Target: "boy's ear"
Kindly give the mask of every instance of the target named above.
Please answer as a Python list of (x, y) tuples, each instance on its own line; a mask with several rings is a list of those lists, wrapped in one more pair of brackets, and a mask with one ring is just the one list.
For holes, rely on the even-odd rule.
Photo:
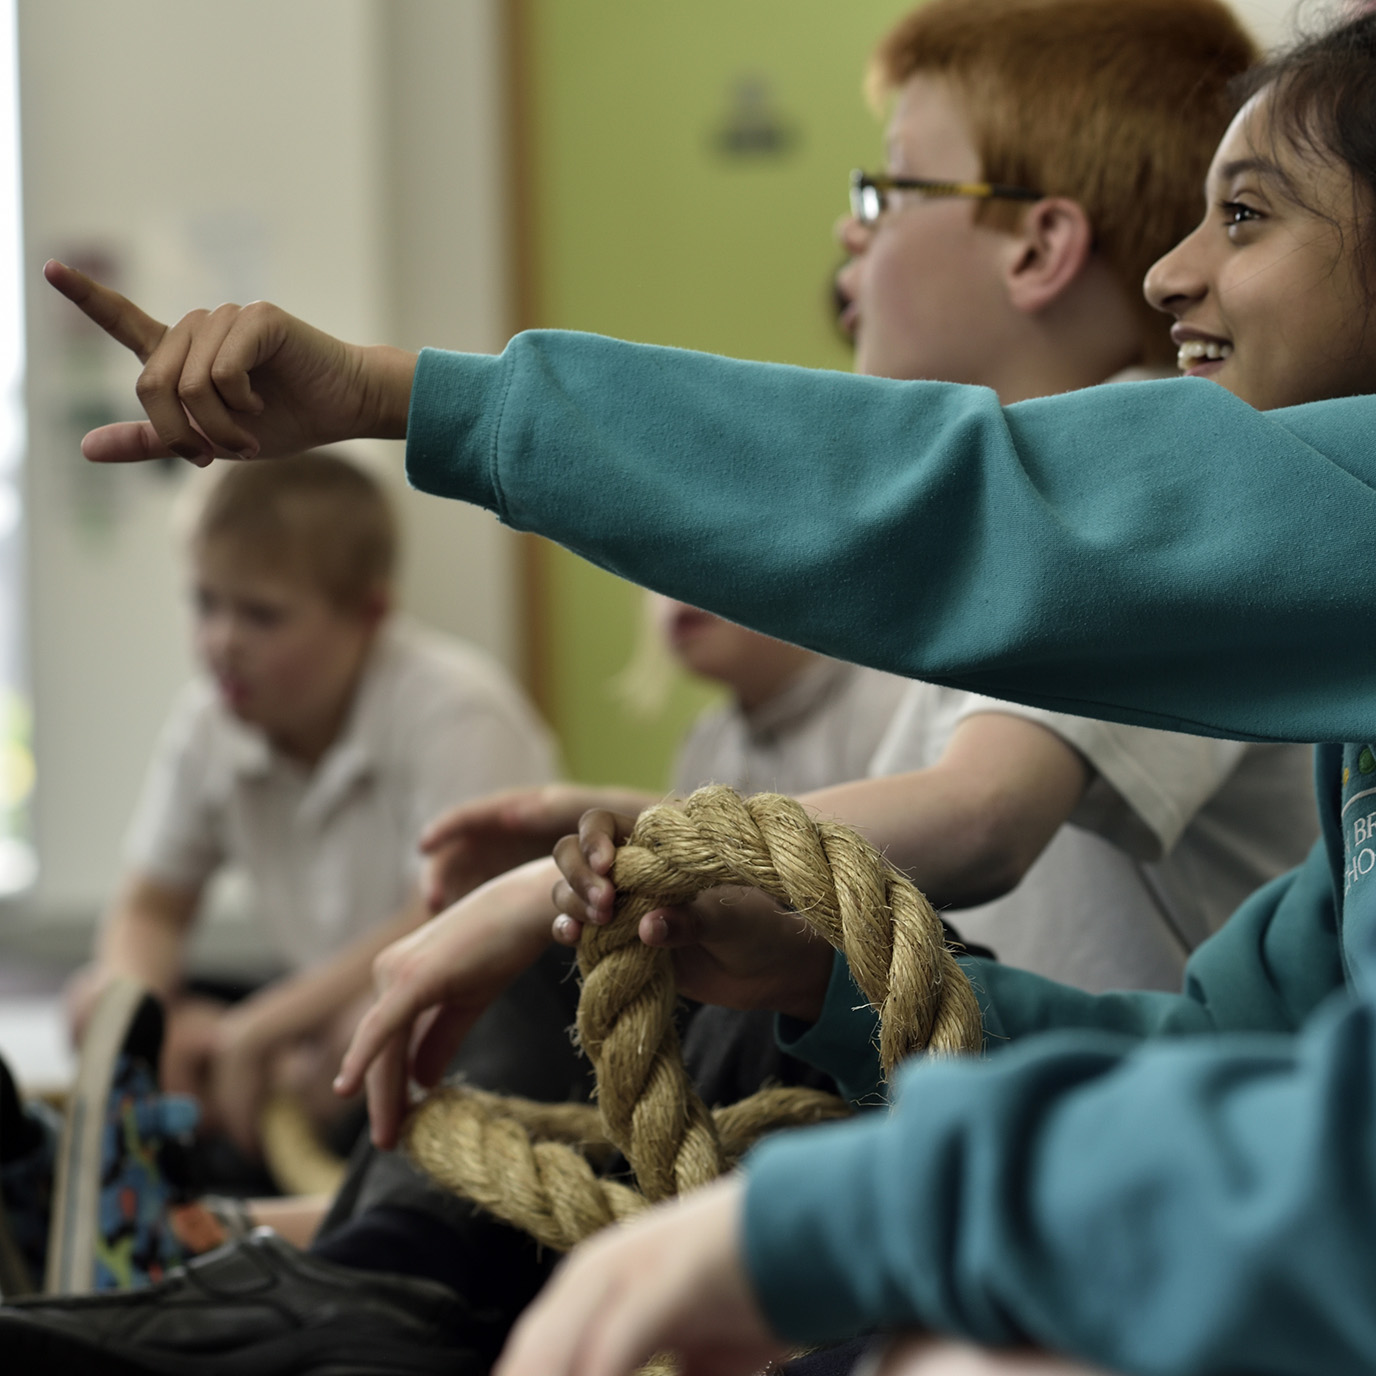
[(1005, 278), (1010, 302), (1014, 308), (1029, 314), (1037, 313), (1053, 303), (1077, 280), (1092, 256), (1094, 235), (1087, 214), (1077, 202), (1063, 197), (1049, 197), (1033, 204), (1024, 216), (1021, 227), (1013, 236), (1005, 262)]

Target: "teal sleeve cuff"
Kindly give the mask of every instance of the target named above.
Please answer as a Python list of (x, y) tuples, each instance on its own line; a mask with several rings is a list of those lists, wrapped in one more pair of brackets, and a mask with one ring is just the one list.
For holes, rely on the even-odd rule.
[(503, 406), (511, 372), (506, 354), (496, 357), (423, 349), (416, 368), (409, 409), (405, 460), (407, 479), (413, 487), (430, 494), (467, 501), (505, 515), (498, 472), (498, 439)]
[(877, 1046), (878, 1016), (854, 981), (843, 954), (835, 954), (821, 1017), (813, 1024), (781, 1014), (776, 1020), (775, 1039), (782, 1050), (832, 1076), (845, 1098), (857, 1103), (876, 1103), (886, 1098)]
[[(855, 1247), (878, 1246), (884, 1234), (866, 1212), (866, 1191), (855, 1184), (873, 1176), (877, 1140), (888, 1115), (875, 1113), (839, 1124), (779, 1133), (753, 1149), (743, 1164), (746, 1181), (743, 1229), (744, 1263), (760, 1305), (772, 1329), (788, 1341), (803, 1343), (841, 1339), (872, 1327), (881, 1308), (875, 1295), (857, 1295), (848, 1257)], [(849, 1233), (849, 1244), (838, 1250), (837, 1235)]]

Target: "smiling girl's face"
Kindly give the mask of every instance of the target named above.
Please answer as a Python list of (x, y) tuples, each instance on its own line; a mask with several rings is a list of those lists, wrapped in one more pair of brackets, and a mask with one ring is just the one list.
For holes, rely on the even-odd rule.
[(1177, 319), (1172, 332), (1182, 373), (1213, 379), (1256, 408), (1266, 409), (1376, 390), (1376, 325), (1368, 328), (1372, 302), (1356, 256), (1365, 241), (1358, 228), (1370, 211), (1349, 170), (1338, 160), (1296, 150), (1285, 139), (1271, 137), (1268, 86), (1247, 103), (1226, 132), (1207, 175), (1205, 216), (1198, 228), (1149, 270), (1144, 288), (1151, 305)]

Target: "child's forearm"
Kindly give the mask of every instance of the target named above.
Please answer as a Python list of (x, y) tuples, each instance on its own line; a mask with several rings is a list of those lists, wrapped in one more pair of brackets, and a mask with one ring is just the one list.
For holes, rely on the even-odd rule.
[(1016, 715), (988, 711), (962, 721), (937, 764), (923, 770), (843, 784), (809, 794), (803, 800), (816, 811), (856, 827), (899, 868), (908, 874), (938, 908), (965, 907), (994, 899), (1014, 888), (1078, 803), (1094, 772), (1079, 753), (1046, 726)]
[(359, 433), (381, 438), (405, 439), (414, 374), (418, 358), (416, 353), (390, 346), (379, 345), (359, 349), (362, 360), (359, 371), (365, 394), (362, 413), (368, 418), (358, 424)]
[(996, 819), (983, 812), (969, 791), (947, 777), (924, 771), (833, 786), (801, 798), (816, 813), (856, 828), (899, 869), (909, 876), (937, 908), (966, 907), (998, 898), (1014, 887), (1026, 868)]
[(199, 892), (165, 885), (140, 875), (131, 879), (104, 921), (97, 941), (96, 966), (100, 971), (134, 977), (165, 999), (174, 993), (181, 982), (187, 934), (199, 901)]
[(380, 952), (421, 925), (429, 915), (418, 892), (401, 910), (317, 967), (277, 981), (229, 1011), (225, 1019), (224, 1034), (263, 1053), (320, 1028), (342, 1010), (362, 999), (371, 990), (373, 963)]

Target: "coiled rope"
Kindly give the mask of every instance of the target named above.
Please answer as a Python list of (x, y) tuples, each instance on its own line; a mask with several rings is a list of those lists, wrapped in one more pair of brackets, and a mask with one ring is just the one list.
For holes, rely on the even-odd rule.
[[(637, 937), (639, 919), (656, 907), (685, 902), (706, 889), (726, 884), (758, 888), (786, 906), (846, 957), (855, 981), (880, 1018), (879, 1053), (886, 1076), (902, 1058), (920, 1051), (944, 1056), (978, 1051), (983, 1040), (978, 1007), (971, 985), (948, 949), (941, 923), (923, 895), (852, 828), (813, 818), (795, 800), (768, 793), (743, 799), (729, 788), (712, 786), (643, 813), (613, 863), (616, 909), (609, 925), (585, 928), (578, 950), (583, 984), (577, 1019), (578, 1037), (597, 1074), (597, 1106), (533, 1104), (454, 1086), (430, 1095), (409, 1118), (402, 1141), (409, 1154), (434, 1180), (561, 1252), (607, 1224), (629, 1217), (652, 1203), (707, 1183), (729, 1169), (757, 1137), (776, 1129), (846, 1116), (845, 1102), (814, 1090), (768, 1088), (728, 1108), (708, 1111), (683, 1068), (674, 1017), (677, 996), (669, 952), (646, 947)], [(640, 1189), (600, 1176), (592, 1164), (611, 1149), (624, 1153)]]

